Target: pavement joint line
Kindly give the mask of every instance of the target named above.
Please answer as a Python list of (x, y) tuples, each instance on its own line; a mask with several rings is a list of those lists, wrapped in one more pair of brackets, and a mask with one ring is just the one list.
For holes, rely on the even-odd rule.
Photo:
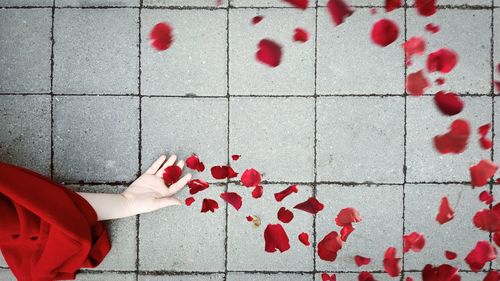
[[(128, 97), (155, 98), (180, 98), (187, 99), (191, 98), (196, 99), (227, 99), (228, 95), (220, 96), (203, 96), (181, 95), (162, 95), (116, 94), (54, 94), (50, 93), (0, 93), (0, 97), (3, 96), (46, 96), (53, 95), (54, 98), (61, 97)], [(333, 95), (325, 94), (310, 95), (230, 95), (230, 97), (237, 98), (316, 98), (318, 97), (323, 98), (346, 97), (378, 97), (382, 98), (389, 97), (404, 97), (412, 95), (398, 94), (331, 94)], [(495, 97), (499, 95), (488, 93), (489, 94), (469, 93), (457, 93), (458, 96), (463, 97)], [(423, 97), (431, 97), (434, 95), (425, 95)], [(422, 98), (420, 97), (414, 97), (417, 98)]]
[(50, 120), (51, 118), (50, 127), (50, 168), (49, 166), (50, 172), (50, 178), (54, 180), (54, 121), (54, 98), (53, 87), (54, 65), (54, 34), (55, 4), (55, 0), (53, 0), (51, 10), (51, 26), (50, 37), (51, 47), (50, 70)]
[[(490, 59), (491, 77), (490, 94), (492, 95), (491, 104), (491, 109), (492, 113), (491, 118), (491, 140), (494, 144), (495, 134), (495, 104), (494, 93), (495, 95), (494, 80), (495, 67), (494, 58), (494, 44), (495, 40), (494, 31), (494, 0), (491, 0), (491, 24), (490, 28), (491, 32), (490, 41)], [(493, 163), (494, 161), (494, 145), (492, 145), (490, 152), (490, 158)], [(493, 182), (489, 181), (489, 190), (490, 194), (493, 194)], [(489, 235), (489, 242), (491, 243), (493, 240), (493, 236), (490, 230)], [(493, 261), (489, 261), (489, 270), (493, 270)], [(493, 206), (493, 203), (490, 203), (489, 206), (490, 210)]]
[[(387, 274), (384, 270), (370, 270), (348, 271), (317, 271), (319, 272), (311, 271), (262, 271), (228, 270), (228, 273), (260, 274), (266, 274), (270, 275), (279, 274), (312, 274), (325, 272), (332, 273), (336, 273), (343, 274), (347, 273), (356, 274), (360, 273), (364, 271), (371, 273)], [(142, 270), (138, 271), (138, 275), (156, 275), (160, 276), (165, 275), (165, 276), (172, 275), (209, 275), (224, 274), (225, 271), (176, 271), (151, 270)], [(136, 271), (130, 270), (104, 270), (84, 269), (80, 269), (81, 273), (97, 274), (108, 273), (118, 273), (127, 274), (136, 273)], [(407, 271), (402, 271), (402, 273), (419, 273), (423, 270), (405, 270)], [(459, 269), (458, 271), (462, 273), (477, 273), (471, 270), (467, 270)], [(482, 273), (486, 273), (490, 270), (484, 269), (478, 272)], [(7, 269), (9, 268), (0, 267), (0, 268)]]
[[(407, 95), (404, 96), (404, 120), (403, 118), (404, 125), (404, 134), (403, 157), (403, 174), (402, 197), (402, 235), (405, 235), (406, 228), (405, 215), (406, 208), (405, 207), (405, 188), (407, 180)], [(404, 16), (404, 42), (407, 42), (407, 0), (406, 0), (403, 8)], [(408, 68), (406, 64), (407, 56), (406, 52), (404, 52), (403, 60), (404, 70), (404, 74), (403, 81), (406, 81), (407, 73)], [(405, 253), (406, 252), (402, 251), (401, 265), (402, 265), (401, 269), (404, 273), (405, 267)], [(404, 249), (404, 239), (402, 239), (401, 244), (401, 249)], [(401, 274), (401, 281), (405, 280), (404, 279), (404, 274)], [(404, 85), (404, 89), (405, 95), (406, 93), (406, 82)]]
[[(230, 93), (229, 74), (230, 76), (229, 65), (229, 50), (230, 46), (229, 39), (229, 22), (230, 12), (229, 4), (230, 0), (228, 0), (228, 5), (226, 8), (226, 87), (227, 109), (227, 138), (226, 155), (227, 153), (226, 165), (230, 165), (230, 97), (231, 97)], [(224, 201), (225, 207), (225, 222), (224, 229), (225, 233), (224, 240), (224, 273), (223, 280), (226, 281), (228, 273), (228, 203)], [(230, 179), (226, 179), (225, 192), (228, 192), (229, 185)]]
[[(314, 100), (314, 150), (313, 163), (314, 175), (312, 189), (313, 194), (312, 195), (315, 199), (317, 196), (317, 118), (317, 55), (317, 49), (318, 27), (318, 0), (315, 0), (315, 15), (314, 38), (314, 96), (313, 94)], [(313, 223), (312, 227), (313, 233), (312, 249), (313, 253), (313, 272), (316, 273), (317, 272), (317, 268), (316, 247), (318, 238), (317, 237), (317, 214), (313, 214)], [(316, 281), (316, 274), (312, 274), (313, 281)]]
[[(139, 124), (138, 147), (138, 168), (137, 177), (141, 176), (142, 160), (142, 107), (141, 84), (142, 67), (141, 63), (142, 53), (141, 47), (142, 39), (141, 27), (142, 19), (142, 10), (143, 0), (140, 0), (140, 5), (138, 11), (138, 84), (139, 106)], [(136, 214), (136, 262), (135, 267), (136, 271), (135, 273), (136, 281), (139, 281), (140, 254), (140, 240), (139, 236), (140, 232), (140, 214)]]

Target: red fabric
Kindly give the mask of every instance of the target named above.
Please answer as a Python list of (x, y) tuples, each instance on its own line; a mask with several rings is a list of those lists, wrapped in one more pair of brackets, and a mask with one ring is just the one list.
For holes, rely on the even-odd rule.
[(107, 254), (111, 248), (108, 232), (104, 223), (97, 221), (97, 215), (91, 205), (82, 197), (75, 192), (41, 175), (26, 169), (0, 162), (0, 249), (6, 261), (16, 278), (20, 281), (29, 281), (74, 280), (76, 272), (82, 267), (91, 268), (98, 266)]

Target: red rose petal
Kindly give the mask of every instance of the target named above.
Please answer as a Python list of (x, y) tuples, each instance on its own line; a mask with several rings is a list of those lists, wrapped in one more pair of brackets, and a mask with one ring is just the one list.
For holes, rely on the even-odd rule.
[(377, 14), (377, 9), (375, 8), (371, 8), (370, 11), (370, 13), (372, 16)]
[(180, 177), (182, 174), (182, 170), (179, 166), (175, 165), (167, 167), (166, 167), (163, 174), (163, 178), (165, 185), (169, 186), (178, 181)]
[(442, 197), (441, 203), (439, 209), (439, 211), (436, 217), (436, 221), (440, 224), (443, 224), (453, 219), (454, 217), (455, 212), (454, 211), (449, 204), (447, 197)]
[(484, 209), (477, 211), (473, 218), (473, 222), (476, 227), (482, 230), (490, 232), (496, 232), (500, 231), (500, 215), (499, 204), (497, 204), (491, 209)]
[(240, 155), (235, 154), (231, 156), (232, 160), (236, 161), (240, 159), (239, 158), (242, 156)]
[(423, 248), (425, 245), (425, 238), (423, 234), (421, 233), (413, 232), (408, 235), (404, 235), (403, 238), (404, 243), (403, 252), (405, 253), (409, 251), (410, 249), (414, 251), (415, 252), (420, 252)]
[(499, 74), (500, 72), (500, 62), (498, 65), (497, 63), (497, 68), (496, 69)]
[(336, 231), (333, 231), (329, 233), (318, 243), (317, 247), (317, 251), (318, 255), (322, 260), (329, 261), (335, 261), (336, 257), (337, 257), (337, 253), (342, 247), (343, 243), (338, 234)]
[(447, 264), (443, 264), (435, 267), (430, 264), (424, 266), (422, 273), (422, 281), (461, 281), (460, 277), (458, 274), (458, 270), (459, 269)]
[(486, 149), (491, 149), (493, 144), (492, 145), (492, 141), (484, 137), (482, 137), (479, 139), (480, 145), (482, 148), (488, 150)]
[(396, 257), (396, 248), (392, 247), (390, 247), (385, 251), (384, 256), (383, 263), (385, 271), (386, 271), (389, 276), (394, 277), (398, 276), (401, 271), (401, 267), (400, 263), (401, 259)]
[(500, 279), (500, 274), (499, 272), (495, 270), (490, 270), (492, 271), (489, 271), (483, 280), (484, 281), (499, 281)]
[(237, 177), (238, 173), (237, 173), (229, 166), (213, 166), (211, 169), (211, 173), (213, 178), (218, 179), (232, 178)]
[(446, 93), (444, 91), (440, 91), (435, 94), (434, 99), (435, 104), (440, 110), (443, 114), (450, 116), (455, 115), (461, 112), (464, 106), (464, 104), (462, 100), (461, 100), (459, 96), (452, 92)]
[(265, 246), (265, 251), (271, 253), (275, 252), (277, 249), (281, 252), (285, 252), (290, 248), (289, 239), (283, 227), (279, 224), (268, 224), (264, 232)]
[(421, 55), (424, 53), (426, 46), (425, 40), (423, 37), (417, 36), (413, 36), (404, 43), (402, 45), (405, 51), (406, 55), (406, 64), (407, 66), (411, 65), (411, 61), (413, 56), (417, 55)]
[(497, 255), (496, 249), (487, 241), (478, 241), (474, 249), (466, 256), (465, 261), (473, 272), (477, 272), (481, 270), (487, 262), (491, 261), (495, 259)]
[(442, 154), (453, 153), (457, 154), (461, 153), (466, 149), (470, 132), (469, 125), (467, 121), (462, 119), (458, 119), (453, 121), (448, 132), (446, 134), (435, 136), (433, 140), (435, 148), (438, 152)]
[(336, 274), (329, 275), (326, 273), (322, 273), (321, 278), (322, 276), (322, 281), (336, 281)]
[(383, 18), (377, 21), (373, 26), (371, 32), (371, 38), (374, 43), (380, 46), (385, 47), (394, 42), (398, 37), (399, 33), (399, 29), (396, 23), (392, 20)]
[(494, 175), (498, 168), (498, 165), (494, 163), (489, 160), (482, 160), (476, 165), (472, 166), (469, 168), (471, 177), (471, 182), (472, 188), (479, 187), (483, 186), (488, 183), (489, 179)]
[(435, 81), (436, 85), (443, 85), (445, 83), (445, 79), (441, 77), (442, 78), (437, 78)]
[(456, 66), (458, 58), (456, 53), (449, 49), (445, 48), (441, 48), (441, 49), (429, 54), (427, 60), (427, 68), (429, 72), (433, 72), (437, 71), (443, 73), (448, 73)]
[(363, 271), (359, 273), (358, 277), (358, 281), (376, 281), (376, 280), (371, 273), (364, 271)]
[(497, 92), (500, 92), (500, 81), (494, 81), (494, 84)]
[(252, 216), (246, 216), (246, 218), (248, 222), (252, 222), (254, 219), (254, 217)]
[(482, 191), (479, 196), (479, 200), (483, 202), (488, 205), (492, 203), (494, 199), (493, 195), (491, 194), (487, 191)]
[(220, 196), (223, 200), (230, 204), (237, 210), (238, 210), (241, 208), (242, 204), (242, 197), (238, 194), (235, 192), (223, 192), (225, 193), (221, 193)]
[(195, 198), (193, 197), (189, 197), (185, 199), (185, 203), (188, 207), (189, 206), (194, 202), (195, 202)]
[(322, 210), (324, 207), (324, 205), (315, 198), (313, 197), (311, 197), (305, 201), (294, 206), (294, 208), (307, 212), (312, 213), (310, 214), (315, 214)]
[(308, 4), (308, 0), (283, 0), (283, 1), (288, 3), (292, 5), (297, 8), (304, 10), (307, 8)]
[(277, 202), (281, 202), (282, 200), (288, 196), (293, 193), (297, 193), (298, 191), (297, 185), (292, 185), (287, 188), (279, 192), (274, 194), (275, 199)]
[(393, 10), (397, 9), (401, 7), (401, 0), (385, 0), (385, 11), (388, 12), (392, 11)]
[(214, 200), (206, 198), (202, 200), (202, 207), (201, 212), (206, 212), (210, 211), (211, 212), (215, 212), (215, 210), (219, 208), (218, 203)]
[(189, 180), (188, 185), (190, 194), (193, 195), (209, 187), (209, 183), (206, 182), (200, 179)]
[(356, 223), (361, 221), (361, 217), (359, 213), (359, 211), (354, 208), (345, 208), (341, 210), (340, 211), (335, 219), (336, 224), (339, 226), (351, 226), (352, 223)]
[(421, 16), (425, 16), (427, 17), (433, 15), (435, 12), (436, 14), (436, 0), (415, 0), (415, 5), (417, 9), (417, 11)]
[(341, 238), (341, 240), (345, 242), (350, 234), (354, 231), (354, 227), (353, 229), (352, 225), (348, 225), (343, 227), (342, 228), (340, 232)]
[(429, 81), (427, 79), (424, 74), (423, 70), (422, 70), (415, 72), (408, 75), (406, 79), (406, 89), (409, 94), (413, 96), (419, 96), (423, 95), (425, 91), (430, 85)]
[(191, 156), (187, 158), (185, 162), (187, 167), (193, 170), (195, 170), (199, 172), (203, 172), (205, 169), (204, 163), (200, 161), (197, 155), (196, 154), (192, 154)]
[(298, 237), (299, 241), (306, 246), (310, 246), (309, 237), (309, 235), (307, 233), (303, 232), (298, 235)]
[(276, 67), (280, 64), (282, 55), (281, 46), (273, 41), (269, 39), (262, 39), (258, 44), (258, 50), (256, 54), (256, 59), (262, 63), (266, 64), (272, 67)]
[(481, 137), (480, 138), (480, 144), (483, 149), (490, 149), (492, 146), (492, 142), (490, 139), (486, 138), (486, 136), (488, 133), (491, 127), (491, 124), (489, 123), (479, 127), (478, 132)]
[(357, 254), (354, 258), (355, 262), (358, 267), (360, 267), (364, 265), (368, 265), (371, 261), (371, 259), (369, 258), (358, 255)]
[(281, 207), (278, 212), (277, 215), (278, 219), (282, 222), (284, 223), (288, 223), (292, 220), (294, 216), (292, 212), (284, 207)]
[(457, 252), (456, 254), (455, 252), (446, 250), (445, 253), (445, 255), (446, 259), (450, 260), (454, 260), (457, 256)]
[(405, 280), (406, 281), (413, 281), (413, 278), (409, 276), (410, 277), (406, 277)]
[(262, 21), (263, 17), (264, 16), (256, 16), (252, 18), (252, 24), (255, 25)]
[(169, 48), (171, 45), (173, 41), (173, 34), (171, 26), (168, 23), (162, 22), (155, 24), (149, 35), (150, 39), (150, 42), (153, 48), (159, 51), (163, 51)]
[(481, 136), (486, 136), (488, 133), (491, 127), (491, 123), (488, 123), (483, 125), (478, 128), (478, 134)]
[(263, 194), (263, 187), (259, 185), (257, 186), (256, 186), (252, 192), (252, 197), (256, 199), (260, 198)]
[(295, 28), (294, 33), (293, 40), (296, 42), (301, 42), (303, 43), (308, 41), (309, 37), (309, 35), (307, 31), (301, 28)]
[(353, 12), (354, 12), (346, 1), (342, 0), (329, 0), (327, 4), (327, 7), (332, 20), (335, 25), (337, 26), (344, 22), (345, 19), (353, 14)]
[(246, 169), (243, 173), (241, 177), (241, 184), (247, 187), (252, 187), (260, 185), (261, 181), (261, 174), (256, 170), (252, 168), (248, 169)]
[(432, 23), (430, 23), (425, 26), (425, 30), (429, 32), (434, 34), (435, 33), (436, 33), (440, 31), (440, 26)]

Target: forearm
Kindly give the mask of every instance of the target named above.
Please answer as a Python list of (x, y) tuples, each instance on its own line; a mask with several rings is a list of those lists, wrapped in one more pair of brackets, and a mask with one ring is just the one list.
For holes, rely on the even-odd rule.
[(131, 211), (128, 204), (128, 200), (124, 196), (120, 194), (100, 193), (92, 193), (76, 192), (81, 196), (92, 206), (96, 213), (99, 221), (106, 220), (128, 217), (134, 215)]

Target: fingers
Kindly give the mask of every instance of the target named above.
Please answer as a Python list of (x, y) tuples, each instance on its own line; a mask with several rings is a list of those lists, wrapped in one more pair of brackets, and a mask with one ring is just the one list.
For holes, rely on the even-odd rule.
[(184, 166), (185, 162), (183, 160), (179, 160), (181, 161), (178, 161), (177, 166), (179, 166), (181, 169), (182, 170)]
[(174, 164), (177, 158), (177, 156), (175, 155), (171, 155), (169, 158), (161, 167), (156, 173), (156, 175), (161, 177), (165, 168)]
[(171, 185), (168, 189), (169, 196), (171, 196), (175, 194), (179, 191), (191, 180), (192, 176), (189, 172), (188, 174), (187, 174), (175, 183)]
[(182, 205), (182, 202), (178, 199), (174, 197), (161, 197), (163, 198), (159, 198), (155, 199), (153, 204), (154, 204), (156, 209), (158, 209), (170, 206), (178, 206)]
[(161, 155), (146, 171), (145, 173), (148, 174), (155, 174), (159, 169), (164, 161), (165, 161), (166, 157), (165, 155)]

